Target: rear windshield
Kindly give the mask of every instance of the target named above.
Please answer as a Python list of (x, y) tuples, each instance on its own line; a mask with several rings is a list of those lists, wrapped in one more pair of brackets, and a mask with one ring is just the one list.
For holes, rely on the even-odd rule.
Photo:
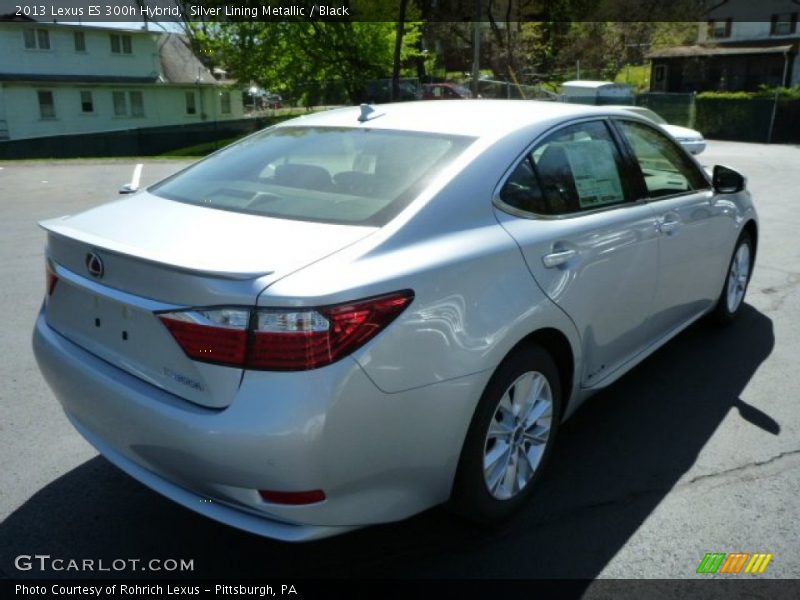
[(287, 219), (333, 223), (382, 226), (403, 209), (448, 164), (469, 145), (474, 138), (402, 131), (315, 127), (282, 127), (264, 131), (229, 147), (164, 181), (149, 188), (150, 192), (167, 199), (214, 208)]

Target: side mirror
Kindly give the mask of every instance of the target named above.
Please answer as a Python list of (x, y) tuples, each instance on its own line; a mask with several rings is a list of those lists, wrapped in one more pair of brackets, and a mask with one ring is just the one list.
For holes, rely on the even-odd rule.
[(715, 193), (722, 194), (731, 194), (739, 192), (745, 189), (746, 183), (746, 178), (738, 172), (730, 168), (721, 165), (717, 165), (713, 167), (712, 183)]

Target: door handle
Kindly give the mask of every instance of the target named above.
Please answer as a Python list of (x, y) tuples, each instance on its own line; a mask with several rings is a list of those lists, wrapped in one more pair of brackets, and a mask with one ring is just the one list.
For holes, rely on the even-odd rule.
[(549, 268), (553, 268), (564, 264), (576, 256), (577, 254), (576, 250), (572, 249), (566, 249), (568, 250), (557, 251), (544, 255), (542, 259), (545, 267)]
[(676, 219), (672, 218), (665, 217), (665, 218), (658, 220), (656, 224), (657, 230), (661, 233), (668, 235), (670, 235), (680, 226), (680, 221)]

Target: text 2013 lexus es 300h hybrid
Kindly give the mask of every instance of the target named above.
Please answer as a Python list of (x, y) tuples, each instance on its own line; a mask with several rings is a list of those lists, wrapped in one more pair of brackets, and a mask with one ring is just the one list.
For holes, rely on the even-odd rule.
[(399, 520), (446, 501), (462, 514), (482, 522), (506, 516), (526, 502), (552, 450), (559, 424), (589, 395), (613, 381), (705, 313), (725, 323), (739, 314), (754, 261), (759, 232), (756, 213), (742, 175), (719, 165), (711, 178), (685, 150), (648, 120), (623, 110), (543, 102), (477, 100), (352, 107), (298, 118), (261, 131), (140, 192), (75, 215), (46, 221), (46, 295), (32, 339), (39, 366), (74, 427), (110, 461), (144, 484), (191, 509), (232, 526), (281, 540), (310, 540), (377, 523)]

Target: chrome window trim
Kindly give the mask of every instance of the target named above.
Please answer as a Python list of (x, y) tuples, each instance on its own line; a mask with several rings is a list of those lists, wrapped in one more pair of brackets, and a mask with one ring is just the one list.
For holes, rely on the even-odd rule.
[[(492, 197), (493, 206), (507, 213), (517, 217), (532, 220), (555, 220), (572, 219), (625, 208), (643, 205), (649, 203), (647, 198), (637, 199), (625, 202), (583, 211), (555, 215), (539, 214), (521, 210), (504, 202), (499, 195), (507, 181), (520, 164), (533, 150), (539, 144), (547, 137), (565, 128), (589, 122), (602, 122), (609, 129), (613, 126), (609, 121), (611, 117), (607, 115), (592, 115), (582, 117), (563, 123), (559, 124), (544, 131), (531, 142), (520, 155), (515, 158), (511, 165), (504, 173), (495, 188)], [(609, 134), (624, 163), (628, 160), (624, 153), (614, 138), (613, 133), (609, 130)], [(621, 177), (625, 177), (624, 173), (620, 173)]]

